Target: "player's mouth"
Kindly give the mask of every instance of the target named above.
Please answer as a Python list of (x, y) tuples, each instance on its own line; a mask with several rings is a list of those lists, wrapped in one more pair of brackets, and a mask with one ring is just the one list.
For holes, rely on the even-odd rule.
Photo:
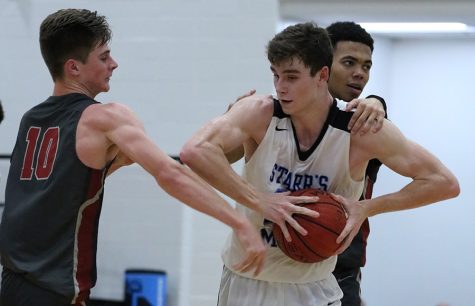
[(292, 102), (293, 102), (293, 100), (283, 99), (279, 99), (279, 101), (281, 101), (283, 103), (288, 104)]
[(347, 85), (352, 91), (358, 93), (358, 94), (362, 92), (363, 88), (364, 87), (359, 84), (352, 83)]

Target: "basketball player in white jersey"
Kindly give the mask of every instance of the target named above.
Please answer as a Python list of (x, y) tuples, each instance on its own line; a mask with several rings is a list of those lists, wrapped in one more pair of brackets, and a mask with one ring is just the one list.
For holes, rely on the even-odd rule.
[[(333, 99), (328, 91), (328, 81), (332, 59), (331, 43), (325, 30), (311, 23), (292, 25), (275, 36), (268, 44), (267, 50), (278, 100), (268, 96), (251, 96), (235, 104), (231, 110), (206, 124), (185, 144), (180, 155), (181, 160), (223, 193), (236, 200), (238, 210), (247, 216), (261, 233), (263, 240), (269, 247), (262, 272), (256, 276), (251, 273), (243, 273), (232, 268), (233, 263), (239, 261), (243, 253), (234, 233), (230, 235), (222, 254), (224, 264), (218, 306), (307, 306), (340, 305), (342, 293), (332, 273), (336, 260), (336, 256), (314, 264), (296, 262), (284, 255), (276, 245), (271, 232), (272, 227), (261, 214), (249, 209), (245, 206), (257, 192), (276, 192), (297, 190), (310, 187), (323, 189), (336, 194), (336, 198), (344, 204), (349, 216), (345, 229), (336, 241), (342, 244), (338, 252), (342, 252), (349, 244), (366, 218), (382, 213), (414, 208), (457, 196), (459, 192), (458, 180), (437, 158), (417, 144), (405, 138), (395, 125), (386, 120), (378, 133), (351, 134), (347, 128), (352, 113), (345, 112), (345, 103)], [(358, 201), (363, 189), (365, 170), (369, 160), (377, 158), (396, 173), (410, 178), (411, 182), (398, 191), (369, 200)], [(225, 155), (245, 143), (245, 160), (243, 178), (233, 171)]]

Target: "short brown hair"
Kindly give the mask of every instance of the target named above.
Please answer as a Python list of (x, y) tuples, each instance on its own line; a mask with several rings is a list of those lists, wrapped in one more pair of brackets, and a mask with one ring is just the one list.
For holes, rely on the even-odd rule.
[(323, 66), (331, 67), (333, 56), (331, 42), (325, 29), (317, 26), (316, 23), (308, 22), (294, 25), (288, 27), (278, 34), (268, 43), (267, 50), (268, 58), (271, 64), (278, 64), (295, 57), (301, 60), (305, 66), (310, 68), (310, 72), (313, 77)]
[(63, 65), (69, 59), (75, 59), (84, 63), (90, 53), (96, 46), (105, 44), (110, 41), (112, 34), (108, 24), (104, 16), (99, 16), (95, 10), (94, 12), (84, 9), (62, 9), (46, 17), (41, 24), (39, 37), (41, 53), (54, 81), (63, 76)]

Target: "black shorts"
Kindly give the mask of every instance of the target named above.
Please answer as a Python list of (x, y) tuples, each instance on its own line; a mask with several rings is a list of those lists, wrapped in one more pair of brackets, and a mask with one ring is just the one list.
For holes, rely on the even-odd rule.
[(341, 300), (341, 306), (362, 306), (361, 295), (361, 288), (360, 284), (361, 280), (361, 271), (359, 267), (355, 269), (345, 270), (335, 270), (333, 273), (338, 282), (339, 285), (344, 294)]
[[(0, 292), (0, 306), (71, 306), (72, 304), (65, 302), (65, 297), (54, 292), (40, 287), (27, 280), (20, 274), (13, 272), (9, 269), (3, 268)], [(81, 304), (75, 304), (86, 306), (84, 302)]]

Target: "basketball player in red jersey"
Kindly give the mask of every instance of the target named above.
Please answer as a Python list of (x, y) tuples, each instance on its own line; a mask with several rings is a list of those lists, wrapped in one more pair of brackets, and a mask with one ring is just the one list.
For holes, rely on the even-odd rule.
[[(98, 225), (102, 202), (105, 176), (122, 167), (136, 161), (156, 179), (159, 186), (172, 196), (192, 207), (215, 218), (232, 227), (243, 248), (243, 258), (233, 266), (238, 270), (259, 273), (263, 263), (265, 248), (257, 233), (248, 220), (239, 214), (207, 184), (189, 169), (172, 159), (156, 146), (146, 134), (142, 124), (127, 106), (117, 103), (102, 104), (94, 100), (97, 94), (108, 91), (110, 78), (118, 65), (112, 57), (108, 42), (112, 36), (106, 18), (88, 10), (66, 9), (51, 14), (42, 23), (40, 29), (40, 45), (42, 54), (54, 82), (53, 95), (26, 112), (21, 121), (17, 139), (12, 156), (5, 197), (5, 204), (0, 231), (0, 251), (3, 268), (0, 301), (1, 306), (43, 306), (84, 305), (96, 280), (96, 254)], [(299, 198), (254, 192), (254, 199), (247, 204), (279, 223), (296, 223), (290, 214), (297, 213), (316, 214), (291, 203), (301, 202)], [(315, 197), (308, 197), (303, 201), (316, 201)]]

